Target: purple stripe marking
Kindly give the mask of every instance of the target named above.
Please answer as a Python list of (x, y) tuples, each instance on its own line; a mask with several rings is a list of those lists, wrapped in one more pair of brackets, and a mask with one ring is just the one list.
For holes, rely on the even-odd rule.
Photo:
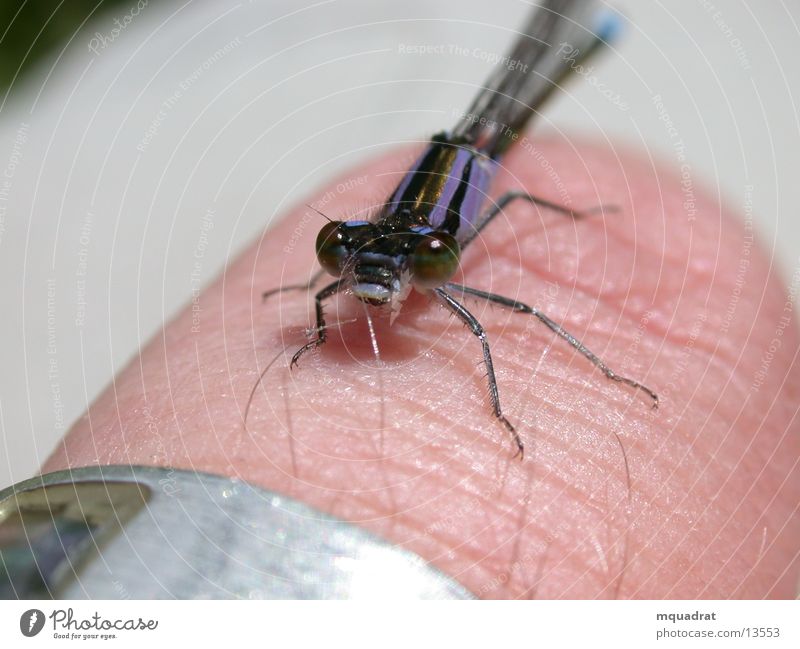
[[(417, 173), (430, 174), (444, 174), (448, 176), (441, 193), (435, 205), (426, 207), (429, 223), (435, 229), (440, 228), (444, 222), (449, 209), (455, 209), (460, 214), (460, 224), (457, 233), (459, 240), (472, 232), (481, 213), (481, 209), (486, 201), (486, 193), (498, 167), (497, 162), (468, 148), (459, 148), (449, 168), (430, 168), (421, 170), (432, 149), (448, 145), (441, 142), (434, 141), (424, 150), (389, 199), (388, 205), (397, 205), (404, 196)], [(459, 205), (451, 204), (462, 181), (463, 171), (471, 159), (472, 163), (467, 182), (468, 186)]]
[[(497, 163), (490, 159), (465, 149), (458, 152), (441, 197), (430, 213), (429, 222), (435, 228), (440, 227), (446, 218), (449, 209), (454, 209), (459, 213), (460, 223), (457, 233), (459, 239), (472, 232), (486, 202), (486, 193), (497, 168)], [(467, 181), (467, 187), (459, 206), (451, 203), (453, 196), (462, 182), (463, 169), (471, 159), (472, 163)]]

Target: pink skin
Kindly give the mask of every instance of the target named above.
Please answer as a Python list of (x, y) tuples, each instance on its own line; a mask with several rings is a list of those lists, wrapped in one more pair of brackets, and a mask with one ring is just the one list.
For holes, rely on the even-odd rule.
[[(381, 360), (374, 358), (364, 306), (349, 295), (330, 302), (325, 313), (333, 326), (326, 346), (303, 357), (290, 373), (287, 359), (306, 339), (304, 329), (312, 323), (311, 295), (287, 292), (262, 305), (260, 291), (307, 280), (313, 269), (313, 240), (323, 220), (301, 205), (232, 264), (201, 296), (199, 322), (188, 307), (152, 340), (75, 425), (44, 467), (47, 471), (96, 463), (167, 465), (234, 476), (289, 495), (365, 527), (423, 556), (481, 597), (789, 598), (797, 589), (800, 485), (797, 409), (800, 386), (795, 322), (781, 324), (787, 297), (761, 250), (750, 244), (744, 225), (703, 194), (689, 213), (679, 178), (654, 168), (649, 159), (594, 146), (544, 140), (535, 156), (518, 146), (491, 195), (516, 186), (577, 208), (613, 203), (621, 210), (574, 221), (552, 211), (516, 202), (462, 255), (463, 282), (540, 306), (621, 373), (643, 381), (661, 395), (660, 409), (652, 410), (647, 395), (610, 381), (534, 319), (469, 299), (465, 303), (488, 329), (504, 409), (527, 445), (524, 460), (514, 459), (510, 437), (490, 413), (478, 340), (432, 299), (412, 293), (396, 321), (372, 311)], [(336, 219), (353, 215), (386, 196), (414, 156), (405, 150), (343, 176), (343, 181), (367, 175), (367, 180), (320, 203), (323, 192), (308, 201)], [(285, 347), (255, 392), (245, 430), (241, 417), (259, 372)]]

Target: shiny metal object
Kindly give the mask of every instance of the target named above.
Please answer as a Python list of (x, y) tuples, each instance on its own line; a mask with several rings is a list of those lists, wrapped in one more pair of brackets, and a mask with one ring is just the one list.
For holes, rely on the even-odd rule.
[(151, 467), (107, 466), (56, 472), (28, 480), (0, 492), (0, 598), (62, 598), (149, 599), (153, 598), (426, 599), (473, 597), (460, 584), (430, 566), (418, 555), (395, 547), (373, 535), (284, 496), (236, 480), (203, 473)]

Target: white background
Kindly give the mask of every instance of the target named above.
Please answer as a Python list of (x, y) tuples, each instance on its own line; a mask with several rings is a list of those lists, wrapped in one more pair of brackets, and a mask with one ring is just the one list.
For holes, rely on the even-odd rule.
[[(360, 602), (125, 601), (65, 602), (0, 602), (0, 642), (5, 646), (76, 646), (159, 647), (191, 646), (198, 640), (201, 646), (249, 646), (255, 639), (268, 646), (402, 648), (411, 646), (480, 648), (493, 646), (529, 648), (543, 646), (597, 646), (628, 647), (797, 647), (797, 601), (719, 601), (687, 602), (665, 601), (563, 601), (408, 602), (401, 599)], [(101, 620), (157, 620), (155, 631), (118, 631), (114, 640), (80, 640), (84, 632), (77, 632), (79, 639), (54, 639), (54, 633), (65, 634), (61, 623), (53, 631), (53, 609), (73, 608), (73, 622), (90, 621), (97, 612)], [(656, 639), (657, 631), (684, 632), (712, 631), (726, 633), (748, 629), (779, 629), (778, 637), (742, 637)], [(20, 616), (32, 607), (41, 610), (48, 620), (35, 639), (22, 638), (19, 625)], [(697, 612), (716, 616), (714, 621), (658, 621), (657, 614), (693, 614)]]
[[(214, 208), (214, 226), (202, 256), (202, 282), (206, 283), (276, 215), (352, 165), (396, 143), (419, 139), (450, 125), (454, 110), (464, 109), (491, 67), (477, 55), (401, 55), (400, 44), (458, 45), (501, 53), (527, 10), (520, 0), (375, 2), (272, 0), (261, 2), (151, 2), (98, 54), (88, 48), (96, 31), (108, 39), (130, 10), (115, 9), (91, 19), (69, 44), (14, 87), (0, 106), (0, 178), (10, 171), (8, 190), (0, 202), (0, 363), (0, 487), (29, 477), (78, 415), (151, 335), (191, 297), (192, 266), (208, 208)], [(627, 111), (607, 100), (588, 80), (578, 78), (549, 108), (538, 129), (558, 128), (645, 149), (677, 168), (674, 145), (652, 101), (660, 94), (685, 146), (692, 178), (740, 212), (751, 184), (753, 212), (763, 243), (787, 280), (798, 267), (800, 129), (796, 101), (800, 92), (797, 58), (800, 14), (797, 3), (730, 0), (669, 2), (621, 0), (612, 4), (625, 14), (627, 30), (614, 51), (598, 62), (594, 76), (628, 105)]]

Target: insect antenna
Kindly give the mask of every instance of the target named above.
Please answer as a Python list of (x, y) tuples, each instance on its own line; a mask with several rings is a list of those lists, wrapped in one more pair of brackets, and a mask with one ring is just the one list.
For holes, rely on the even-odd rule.
[(333, 223), (333, 219), (332, 219), (316, 208), (309, 204), (306, 204), (307, 207), (315, 212), (327, 220), (328, 222)]

